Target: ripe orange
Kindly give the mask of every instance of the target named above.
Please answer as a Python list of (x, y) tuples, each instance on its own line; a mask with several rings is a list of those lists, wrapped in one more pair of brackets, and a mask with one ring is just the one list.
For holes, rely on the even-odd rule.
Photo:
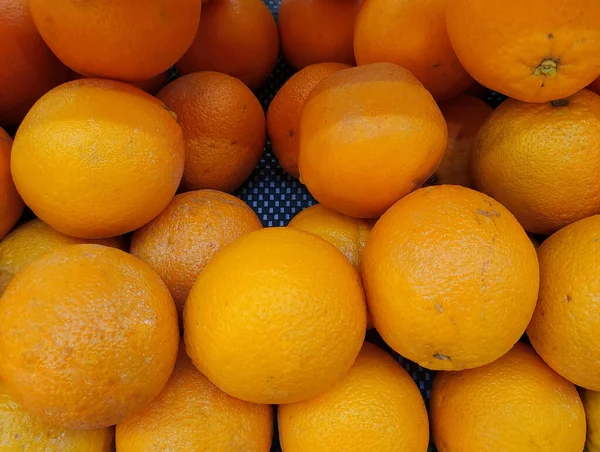
[(431, 176), (440, 162), (447, 143), (447, 126), (441, 113), (431, 96), (411, 73), (401, 67), (388, 63), (378, 63), (340, 71), (332, 75), (313, 89), (306, 102), (302, 113), (299, 163), (301, 179), (313, 196), (321, 203), (348, 216), (364, 218), (377, 218), (395, 202), (419, 186)]
[(38, 219), (34, 219), (20, 226), (6, 236), (4, 240), (0, 241), (0, 297), (15, 275), (37, 259), (50, 252), (69, 245), (87, 243), (93, 243), (116, 248), (126, 251), (127, 246), (122, 237), (94, 240), (87, 240), (70, 237), (60, 233)]
[(471, 166), (471, 159), (475, 138), (479, 130), (493, 110), (489, 105), (479, 99), (466, 95), (462, 95), (451, 100), (440, 103), (439, 107), (448, 125), (448, 144), (442, 160), (435, 173), (436, 178), (438, 183), (460, 185), (467, 187), (472, 187)]
[(184, 317), (186, 350), (197, 368), (217, 386), (232, 396), (255, 403), (282, 404), (308, 399), (328, 390), (349, 370), (360, 350), (366, 331), (366, 307), (358, 273), (335, 247), (317, 236), (292, 228), (269, 228), (245, 235), (223, 249), (211, 260), (200, 274), (185, 305)]
[(596, 215), (577, 222), (563, 229), (544, 241), (538, 250), (540, 266), (540, 289), (537, 308), (527, 331), (533, 346), (550, 367), (573, 383), (591, 390), (600, 391), (600, 364), (595, 356), (600, 345), (600, 313), (597, 308), (597, 295), (600, 288), (600, 277), (598, 273), (598, 249), (600, 237), (600, 216)]
[(12, 228), (19, 219), (24, 208), (24, 205), (15, 187), (11, 173), (10, 161), (11, 159), (11, 150), (13, 142), (9, 135), (0, 127), (0, 239), (2, 239)]
[(21, 121), (31, 106), (44, 94), (67, 79), (68, 69), (54, 56), (41, 37), (38, 32), (29, 11), (29, 0), (0, 0), (0, 59), (3, 63), (0, 68), (0, 125), (15, 125)]
[(24, 200), (37, 216), (55, 229), (67, 235), (86, 238), (99, 238), (120, 235), (140, 227), (160, 213), (173, 197), (181, 179), (184, 163), (184, 142), (181, 128), (160, 101), (138, 89), (126, 84), (109, 80), (85, 79), (64, 84), (45, 95), (31, 110), (18, 130), (12, 153), (12, 171), (15, 184)]
[(497, 359), (511, 349), (525, 331), (535, 308), (539, 282), (539, 272), (535, 249), (525, 232), (508, 210), (494, 200), (481, 193), (459, 186), (441, 185), (417, 190), (397, 203), (381, 217), (369, 235), (362, 263), (362, 277), (374, 325), (383, 338), (395, 351), (427, 368), (437, 370), (458, 370), (481, 366)]
[[(135, 81), (128, 83), (139, 88), (145, 91), (150, 94), (154, 95), (160, 91), (168, 82), (169, 78), (169, 72), (165, 71), (149, 79), (141, 81)], [(76, 72), (71, 70), (69, 80), (78, 80), (86, 77)]]
[(600, 77), (594, 81), (588, 88), (598, 94), (600, 94)]
[(183, 75), (200, 71), (216, 71), (238, 78), (252, 89), (256, 89), (262, 86), (268, 78), (276, 64), (279, 52), (279, 37), (274, 18), (265, 4), (260, 0), (211, 0), (203, 6), (202, 18), (193, 44), (177, 64), (177, 68)]
[(268, 134), (275, 154), (280, 164), (284, 170), (295, 178), (299, 178), (298, 159), (299, 150), (300, 128), (302, 109), (307, 98), (315, 86), (334, 73), (351, 67), (341, 63), (321, 63), (308, 66), (295, 74), (287, 81), (277, 93), (270, 104), (267, 117)]
[(473, 84), (473, 80), (460, 63), (450, 43), (446, 30), (446, 12), (447, 0), (364, 0), (356, 21), (354, 40), (356, 60), (359, 65), (374, 63), (383, 61), (397, 64), (412, 72), (437, 101), (450, 99), (462, 93)]
[(85, 429), (106, 427), (117, 423), (148, 406), (164, 387), (175, 364), (179, 337), (175, 305), (164, 283), (146, 264), (125, 252), (104, 246), (84, 244), (67, 246), (42, 257), (17, 274), (4, 293), (0, 307), (0, 374), (7, 390), (19, 404), (46, 423), (57, 427)]
[(243, 83), (233, 77), (215, 72), (200, 72), (181, 77), (166, 87), (156, 96), (176, 113), (183, 130), (186, 147), (186, 160), (182, 183), (185, 190), (214, 189), (229, 192), (234, 191), (248, 178), (259, 162), (266, 140), (266, 129), (264, 112), (257, 98)]
[(531, 104), (510, 100), (503, 103), (489, 118), (480, 131), (474, 147), (472, 166), (475, 183), (478, 189), (490, 195), (506, 206), (529, 232), (544, 234), (549, 234), (575, 221), (600, 212), (600, 101), (599, 96), (586, 89), (568, 98), (551, 103)]
[(150, 265), (161, 277), (169, 289), (178, 309), (181, 322), (185, 302), (193, 285), (201, 271), (219, 250), (241, 236), (261, 228), (261, 222), (247, 204), (231, 195), (211, 190), (203, 190), (177, 195), (162, 213), (151, 222), (134, 233), (131, 245), (131, 253)]
[(48, 45), (61, 61), (80, 74), (122, 80), (137, 81), (149, 79), (168, 69), (185, 53), (192, 43), (200, 21), (201, 0), (135, 0), (93, 3), (76, 0), (29, 0), (33, 18), (40, 33)]
[(144, 411), (124, 421), (117, 426), (117, 437), (116, 444), (119, 452), (142, 452), (158, 450), (199, 451), (239, 451), (270, 452), (273, 435), (273, 410), (272, 406), (247, 403), (229, 396), (216, 387), (194, 367), (181, 344), (178, 359), (174, 371), (162, 392)]
[(423, 399), (416, 385), (409, 375), (394, 359), (372, 344), (365, 343), (353, 366), (346, 375), (327, 392), (309, 400), (279, 407), (279, 425), (282, 448), (287, 452), (310, 452), (320, 450), (334, 451), (425, 452), (428, 446), (429, 434), (428, 418)]
[(447, 13), (447, 27), (452, 45), (461, 63), (472, 76), (484, 86), (525, 102), (546, 102), (570, 96), (591, 83), (600, 73), (600, 3), (596, 0), (532, 0), (508, 3), (504, 0), (448, 0)]
[(496, 361), (483, 367), (459, 372), (445, 372), (438, 374), (434, 381), (430, 407), (433, 436), (439, 452), (478, 452), (486, 450), (494, 450), (506, 452), (581, 452), (585, 443), (586, 426), (584, 409), (576, 388), (549, 368), (529, 346), (518, 342), (513, 349)]
[(0, 382), (0, 442), (3, 452), (41, 451), (48, 452), (112, 452), (114, 445), (114, 431), (113, 427), (94, 430), (67, 430), (49, 427), (33, 415), (26, 411), (13, 400)]
[(283, 55), (290, 66), (297, 70), (313, 64), (329, 62), (336, 62), (351, 65), (355, 65), (353, 36), (356, 17), (361, 5), (362, 0), (282, 0), (278, 12), (278, 24)]
[(585, 408), (587, 424), (587, 437), (585, 451), (588, 452), (600, 452), (600, 392), (585, 390), (581, 390), (581, 397)]

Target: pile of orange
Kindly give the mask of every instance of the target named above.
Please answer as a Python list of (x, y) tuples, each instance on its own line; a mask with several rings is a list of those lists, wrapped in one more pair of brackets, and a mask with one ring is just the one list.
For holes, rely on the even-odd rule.
[[(0, 0), (0, 275), (0, 450), (68, 451), (427, 452), (434, 444), (439, 452), (600, 452), (600, 3), (596, 0), (361, 0), (281, 0), (275, 12), (262, 0), (135, 0), (112, 2), (69, 0)], [(242, 201), (282, 181), (283, 198), (267, 200), (298, 215), (284, 219)], [(319, 202), (298, 212), (291, 186)], [(265, 146), (281, 166), (272, 168)]]

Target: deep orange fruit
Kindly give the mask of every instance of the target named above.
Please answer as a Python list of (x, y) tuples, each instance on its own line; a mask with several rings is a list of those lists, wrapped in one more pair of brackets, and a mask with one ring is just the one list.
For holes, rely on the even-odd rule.
[(535, 248), (525, 232), (511, 213), (496, 201), (483, 194), (460, 186), (441, 185), (420, 189), (400, 200), (380, 218), (369, 235), (362, 261), (362, 277), (374, 325), (383, 338), (395, 351), (427, 368), (437, 370), (458, 370), (477, 367), (494, 361), (510, 350), (523, 334), (533, 314), (538, 293), (539, 271)]
[(13, 142), (9, 135), (0, 127), (0, 239), (2, 239), (12, 228), (18, 220), (24, 208), (23, 202), (15, 187), (12, 176), (10, 163), (11, 157), (11, 151)]
[(64, 428), (87, 429), (111, 426), (147, 407), (163, 388), (172, 372), (176, 360), (179, 338), (176, 309), (168, 290), (157, 274), (140, 260), (122, 251), (104, 246), (83, 244), (67, 246), (42, 257), (17, 274), (4, 293), (0, 307), (0, 376), (7, 390), (21, 406), (47, 424)]

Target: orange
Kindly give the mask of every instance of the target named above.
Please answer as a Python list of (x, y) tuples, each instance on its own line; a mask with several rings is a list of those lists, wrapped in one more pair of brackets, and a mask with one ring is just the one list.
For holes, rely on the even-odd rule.
[(0, 59), (3, 63), (0, 68), (0, 125), (15, 125), (21, 121), (31, 106), (44, 94), (67, 79), (68, 69), (54, 56), (41, 37), (38, 32), (29, 11), (29, 0), (0, 0)]
[(447, 29), (453, 47), (462, 65), (481, 84), (491, 89), (525, 102), (545, 102), (563, 98), (572, 95), (589, 84), (600, 75), (600, 3), (596, 0), (529, 0), (525, 2), (507, 2), (503, 0), (448, 0), (447, 13)]
[(462, 93), (473, 84), (473, 80), (460, 63), (451, 45), (446, 29), (446, 8), (449, 0), (364, 0), (356, 21), (354, 36), (354, 44), (356, 60), (359, 65), (374, 63), (383, 61), (397, 64), (412, 72), (437, 101), (450, 99)]
[(17, 133), (12, 154), (12, 171), (15, 184), (24, 200), (37, 216), (56, 230), (68, 235), (85, 238), (99, 238), (120, 235), (140, 227), (159, 214), (174, 196), (182, 176), (185, 150), (182, 131), (176, 121), (160, 101), (138, 89), (123, 83), (96, 79), (83, 79), (64, 84), (45, 95), (28, 114)]
[(24, 204), (15, 187), (11, 173), (10, 161), (13, 142), (9, 135), (0, 127), (0, 239), (4, 237), (12, 228), (19, 219), (24, 208)]
[(179, 315), (182, 321), (183, 307), (191, 289), (200, 272), (219, 250), (243, 235), (262, 228), (261, 222), (247, 204), (231, 195), (211, 190), (203, 190), (177, 195), (160, 215), (151, 222), (134, 233), (131, 245), (131, 253), (147, 263), (158, 273), (169, 289), (177, 306)]
[(84, 429), (107, 427), (115, 424), (147, 407), (164, 387), (175, 365), (179, 338), (175, 305), (164, 283), (145, 263), (123, 251), (99, 245), (82, 244), (68, 246), (43, 256), (16, 275), (4, 293), (0, 307), (0, 375), (8, 393), (26, 410), (39, 417), (43, 422), (58, 427)]
[(67, 236), (56, 231), (37, 218), (18, 227), (8, 235), (0, 243), (0, 296), (17, 273), (33, 262), (47, 253), (72, 244), (93, 243), (116, 248), (126, 251), (126, 242), (120, 237), (90, 241)]
[(213, 189), (230, 192), (238, 188), (250, 175), (259, 162), (266, 140), (266, 129), (264, 112), (257, 98), (243, 83), (233, 77), (215, 72), (204, 72), (186, 75), (171, 83), (156, 96), (176, 113), (183, 130), (186, 150), (185, 167), (182, 184), (186, 190)]
[(273, 408), (267, 405), (261, 405), (244, 402), (229, 396), (216, 387), (194, 367), (185, 353), (182, 343), (174, 371), (162, 392), (145, 411), (123, 421), (117, 427), (117, 449), (121, 452), (142, 452), (159, 450), (198, 451), (243, 451), (270, 452), (273, 436)]
[(402, 199), (381, 217), (369, 235), (362, 262), (362, 275), (370, 311), (376, 328), (388, 345), (401, 355), (427, 368), (437, 370), (458, 370), (481, 366), (497, 359), (511, 349), (525, 331), (535, 308), (539, 282), (539, 272), (535, 249), (526, 233), (506, 208), (484, 194), (459, 186), (442, 185), (423, 188)]
[(442, 160), (435, 173), (436, 178), (438, 183), (460, 185), (467, 187), (472, 187), (471, 166), (471, 159), (475, 138), (479, 130), (493, 110), (489, 105), (479, 99), (466, 95), (462, 95), (451, 100), (440, 103), (439, 107), (448, 125), (448, 144)]
[(326, 393), (306, 401), (279, 406), (279, 425), (282, 448), (287, 452), (310, 452), (320, 450), (336, 451), (425, 452), (428, 446), (429, 434), (428, 418), (423, 399), (416, 385), (409, 375), (394, 359), (372, 344), (365, 343), (350, 371)]
[(600, 313), (597, 308), (597, 295), (600, 290), (600, 278), (597, 274), (598, 262), (598, 245), (600, 238), (600, 216), (596, 215), (577, 222), (563, 229), (544, 241), (538, 250), (540, 266), (540, 289), (537, 308), (527, 331), (533, 346), (550, 367), (570, 381), (582, 387), (596, 391), (600, 391), (600, 364), (597, 359), (597, 351), (600, 346)]
[(184, 318), (184, 334), (187, 351), (195, 366), (217, 386), (232, 396), (255, 403), (279, 404), (301, 401), (315, 396), (331, 388), (351, 367), (362, 346), (366, 328), (366, 308), (359, 275), (348, 261), (333, 245), (314, 235), (292, 228), (269, 228), (247, 234), (223, 249), (209, 262), (199, 276), (185, 305)]
[(181, 74), (187, 74), (199, 71), (216, 71), (238, 78), (252, 89), (257, 89), (265, 83), (276, 64), (279, 52), (279, 38), (274, 18), (265, 4), (260, 0), (211, 0), (203, 6), (202, 19), (192, 46), (176, 65)]
[(367, 237), (374, 223), (368, 220), (351, 218), (330, 209), (320, 204), (316, 204), (303, 210), (294, 217), (287, 226), (306, 231), (316, 235), (324, 239), (332, 244), (340, 251), (341, 251), (357, 270), (360, 271), (360, 265)]
[(477, 188), (495, 198), (509, 209), (527, 230), (534, 233), (549, 234), (575, 221), (600, 212), (600, 181), (597, 176), (600, 172), (600, 97), (586, 89), (566, 99), (550, 103), (530, 104), (509, 99), (495, 110), (481, 129), (475, 143), (472, 162), (473, 176)]
[(292, 76), (277, 93), (270, 104), (267, 116), (268, 135), (277, 159), (284, 170), (295, 178), (299, 178), (298, 159), (299, 150), (300, 128), (302, 109), (308, 96), (315, 86), (332, 74), (350, 66), (340, 63), (321, 63), (306, 67)]
[[(153, 95), (157, 93), (168, 83), (169, 79), (169, 72), (165, 71), (149, 79), (141, 81), (137, 81), (129, 82), (130, 84), (139, 88)], [(78, 80), (86, 77), (71, 70), (69, 80)]]
[(459, 372), (445, 372), (438, 374), (434, 381), (430, 405), (433, 436), (439, 452), (475, 452), (496, 450), (506, 452), (581, 452), (584, 446), (586, 431), (585, 415), (582, 403), (575, 387), (550, 369), (529, 346), (518, 342), (513, 349), (500, 359), (483, 367)]
[(588, 452), (600, 452), (600, 392), (585, 390), (581, 390), (581, 397), (585, 408), (587, 424), (587, 437), (585, 451)]
[(598, 94), (600, 94), (600, 77), (594, 81), (588, 88)]
[(431, 176), (440, 162), (447, 143), (447, 126), (441, 113), (431, 96), (411, 73), (401, 67), (388, 63), (378, 63), (340, 71), (330, 76), (313, 90), (306, 101), (302, 114), (299, 164), (301, 179), (313, 196), (321, 203), (348, 216), (364, 218), (375, 218), (381, 215), (395, 202), (419, 186)]
[(283, 55), (291, 67), (297, 70), (313, 64), (329, 62), (343, 63), (349, 65), (355, 65), (353, 36), (356, 17), (361, 4), (362, 0), (282, 0), (279, 7), (278, 16), (278, 24)]
[(96, 2), (92, 4), (78, 0), (30, 0), (31, 14), (40, 33), (48, 45), (61, 61), (79, 74), (120, 80), (139, 81), (151, 78), (170, 68), (188, 49), (192, 43), (200, 21), (201, 0), (134, 0), (110, 2)]
[(40, 451), (49, 452), (112, 452), (114, 444), (114, 428), (106, 428), (95, 430), (66, 430), (47, 426), (33, 415), (26, 411), (14, 401), (0, 383), (0, 443), (4, 452)]

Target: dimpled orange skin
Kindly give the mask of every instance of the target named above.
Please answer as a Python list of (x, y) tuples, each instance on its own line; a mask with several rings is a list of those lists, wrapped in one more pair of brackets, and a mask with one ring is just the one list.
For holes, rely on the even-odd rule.
[(302, 109), (307, 98), (314, 87), (329, 76), (338, 71), (351, 67), (341, 63), (320, 63), (308, 66), (290, 77), (275, 96), (269, 106), (267, 117), (267, 125), (269, 138), (279, 163), (286, 172), (294, 177), (299, 179), (298, 158), (299, 150), (300, 128)]
[(158, 217), (134, 233), (131, 244), (131, 253), (151, 266), (161, 277), (169, 289), (177, 306), (181, 321), (183, 313), (183, 307), (191, 289), (200, 272), (219, 250), (243, 235), (262, 228), (261, 222), (247, 204), (231, 195), (211, 190), (201, 190), (177, 195)]
[(396, 352), (428, 369), (439, 370), (459, 370), (484, 365), (498, 358), (511, 349), (525, 331), (535, 308), (539, 282), (539, 271), (535, 248), (525, 232), (508, 210), (488, 196), (460, 186), (442, 185), (420, 189), (401, 200), (382, 216), (369, 235), (362, 261), (362, 277), (374, 325), (383, 338)]
[(393, 358), (377, 347), (369, 343), (365, 343), (355, 363), (345, 377), (328, 391), (307, 401), (279, 406), (279, 431), (283, 450), (287, 452), (309, 452), (320, 450), (359, 452), (371, 450), (381, 452), (426, 452), (429, 439), (429, 424), (423, 399), (416, 385), (409, 375)]
[(475, 452), (488, 451), (519, 452), (581, 452), (584, 446), (586, 433), (586, 423), (583, 405), (575, 387), (548, 367), (530, 346), (518, 342), (513, 349), (496, 361), (480, 368), (456, 372), (443, 372), (438, 374), (434, 380), (430, 406), (432, 430), (437, 449), (441, 452)]
[(21, 216), (24, 208), (24, 204), (14, 185), (10, 164), (11, 156), (11, 150), (13, 142), (10, 136), (0, 126), (0, 239), (2, 239), (12, 228)]
[(581, 390), (581, 397), (585, 408), (587, 424), (587, 438), (585, 452), (600, 452), (600, 392), (585, 390)]
[(311, 92), (302, 111), (299, 165), (302, 182), (319, 202), (348, 216), (360, 218), (377, 218), (398, 200), (425, 182), (433, 173), (442, 159), (447, 142), (447, 126), (442, 114), (431, 96), (410, 72), (392, 63), (375, 63), (337, 72), (322, 82)]
[(184, 335), (188, 354), (198, 369), (217, 386), (232, 396), (255, 403), (278, 404), (305, 400), (325, 391), (343, 377), (355, 360), (363, 343), (366, 329), (366, 307), (358, 273), (347, 260), (333, 245), (314, 235), (292, 228), (268, 228), (248, 234), (221, 250), (202, 271), (191, 292), (184, 309)]
[(597, 308), (597, 297), (600, 290), (600, 278), (597, 271), (600, 260), (598, 253), (600, 238), (600, 216), (596, 215), (571, 224), (544, 241), (538, 250), (541, 280), (539, 297), (537, 307), (527, 332), (533, 346), (543, 359), (558, 373), (579, 386), (596, 391), (600, 391), (600, 365), (597, 361), (595, 352), (600, 346), (600, 314)]
[(351, 65), (355, 65), (353, 36), (356, 17), (363, 0), (282, 0), (278, 13), (278, 26), (281, 39), (281, 46), (284, 57), (291, 67), (298, 70), (313, 64), (329, 62), (336, 62)]
[(440, 109), (448, 125), (448, 144), (442, 160), (435, 173), (438, 184), (462, 185), (470, 188), (473, 184), (471, 174), (471, 159), (475, 138), (479, 130), (493, 110), (490, 106), (477, 98), (466, 95), (462, 95), (439, 104)]
[(499, 201), (513, 213), (527, 231), (547, 235), (575, 221), (600, 212), (600, 182), (597, 176), (600, 171), (600, 97), (587, 89), (559, 102), (539, 104), (529, 104), (509, 99), (493, 112), (478, 134), (473, 151), (472, 172), (476, 187)]
[(157, 97), (176, 113), (183, 130), (186, 147), (185, 167), (182, 182), (183, 188), (187, 190), (212, 189), (231, 192), (238, 188), (250, 175), (260, 160), (266, 140), (266, 128), (264, 111), (255, 95), (241, 82), (233, 77), (215, 72), (202, 72), (187, 75), (173, 82), (158, 93)]
[(236, 399), (226, 394), (215, 386), (196, 369), (185, 353), (185, 346), (181, 343), (178, 359), (174, 371), (164, 389), (148, 408), (117, 425), (116, 444), (118, 452), (143, 452), (159, 450), (176, 450), (192, 452), (215, 451), (238, 451), (269, 452), (273, 438), (273, 408), (268, 405), (253, 404)]
[(51, 89), (67, 80), (68, 70), (51, 52), (37, 30), (29, 11), (29, 0), (0, 0), (0, 7), (0, 61), (5, 62), (0, 67), (0, 97), (2, 101), (0, 107), (0, 125), (14, 125), (20, 122), (37, 99)]
[(123, 2), (90, 2), (78, 0), (30, 0), (31, 14), (40, 33), (48, 45), (61, 61), (80, 74), (119, 80), (140, 81), (149, 79), (167, 70), (181, 58), (191, 45), (199, 25), (201, 12), (201, 0), (130, 0)]
[(0, 374), (7, 390), (24, 409), (36, 415), (44, 422), (57, 427), (81, 429), (99, 428), (113, 425), (143, 409), (160, 393), (173, 370), (177, 354), (179, 335), (175, 305), (164, 283), (145, 263), (123, 251), (99, 245), (69, 245), (42, 257), (17, 274), (4, 293), (0, 307)]
[(449, 0), (421, 0), (417, 2), (410, 0), (365, 0), (357, 17), (354, 33), (354, 47), (357, 63), (361, 65), (385, 61), (397, 64), (412, 72), (437, 101), (450, 99), (462, 93), (473, 84), (473, 79), (462, 66), (452, 48), (446, 30), (446, 7)]
[(448, 0), (447, 15), (447, 29), (453, 47), (462, 65), (478, 82), (491, 89), (525, 102), (545, 102), (563, 98), (572, 95), (589, 84), (600, 75), (600, 3), (596, 0), (574, 0), (567, 2), (559, 0), (532, 0), (507, 4), (506, 0)]
[(176, 65), (177, 69), (183, 74), (187, 74), (200, 71), (216, 71), (238, 78), (253, 90), (260, 88), (267, 80), (275, 66), (279, 53), (279, 37), (275, 21), (267, 6), (260, 0), (211, 0), (203, 6), (202, 18), (193, 44)]
[(60, 233), (38, 219), (34, 219), (18, 227), (5, 237), (0, 243), (0, 297), (9, 283), (17, 273), (39, 258), (48, 253), (68, 245), (90, 243), (113, 247), (126, 251), (128, 246), (122, 237), (93, 240), (78, 239)]
[(33, 415), (26, 411), (14, 401), (0, 384), (0, 442), (3, 452), (42, 451), (47, 452), (110, 452), (114, 450), (114, 431), (112, 427), (94, 430), (68, 430), (50, 427), (43, 423)]
[(11, 166), (15, 184), (24, 200), (38, 217), (55, 229), (67, 235), (84, 238), (102, 238), (120, 235), (138, 228), (147, 223), (162, 211), (174, 196), (182, 176), (185, 156), (185, 148), (182, 131), (174, 118), (160, 101), (140, 90), (124, 83), (97, 79), (83, 79), (62, 85), (45, 95), (30, 111), (18, 130), (13, 148)]

